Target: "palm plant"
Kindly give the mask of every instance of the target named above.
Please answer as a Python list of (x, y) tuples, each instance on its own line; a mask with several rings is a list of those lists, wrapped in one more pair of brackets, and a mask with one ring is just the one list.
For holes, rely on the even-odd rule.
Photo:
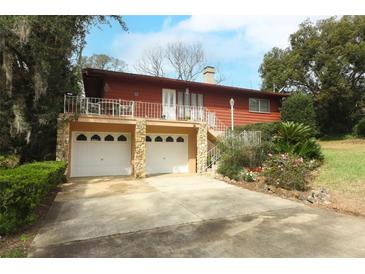
[(312, 127), (308, 126), (301, 123), (291, 122), (283, 122), (279, 125), (277, 134), (274, 138), (275, 148), (277, 152), (282, 153), (290, 153), (298, 155), (304, 158), (315, 159), (321, 159), (323, 158), (319, 144), (316, 141), (312, 136)]

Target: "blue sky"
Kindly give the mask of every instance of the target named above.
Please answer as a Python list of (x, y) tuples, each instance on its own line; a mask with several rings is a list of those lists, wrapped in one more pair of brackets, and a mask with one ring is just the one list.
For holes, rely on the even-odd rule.
[[(146, 49), (167, 44), (174, 41), (181, 41), (189, 43), (201, 43), (206, 54), (207, 64), (217, 66), (226, 80), (221, 84), (250, 88), (260, 88), (261, 81), (258, 71), (264, 54), (274, 46), (287, 47), (289, 35), (297, 29), (299, 24), (307, 18), (314, 21), (324, 16), (219, 16), (193, 16), (123, 16), (130, 31), (125, 32), (114, 22), (111, 27), (105, 26), (93, 28), (87, 38), (87, 45), (84, 50), (84, 55), (100, 54), (104, 53), (124, 60), (128, 65), (128, 72), (135, 72), (134, 65)], [(201, 82), (201, 77), (196, 80)]]

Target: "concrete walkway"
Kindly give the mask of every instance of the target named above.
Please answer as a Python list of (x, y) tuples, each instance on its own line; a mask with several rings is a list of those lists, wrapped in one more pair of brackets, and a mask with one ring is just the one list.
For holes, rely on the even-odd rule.
[(224, 183), (207, 177), (188, 175), (162, 175), (148, 178), (143, 181), (120, 177), (88, 178), (73, 180), (64, 186), (63, 191), (59, 193), (47, 217), (44, 225), (34, 240), (30, 257), (365, 257), (365, 218), (342, 215), (330, 211), (310, 208), (298, 203), (251, 191)]

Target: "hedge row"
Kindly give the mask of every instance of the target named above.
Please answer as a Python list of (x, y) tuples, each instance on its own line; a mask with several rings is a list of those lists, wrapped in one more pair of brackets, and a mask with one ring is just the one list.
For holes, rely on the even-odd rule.
[(65, 180), (64, 172), (67, 165), (63, 162), (47, 161), (49, 162), (36, 162), (22, 165), (18, 167), (11, 169), (0, 170), (0, 235), (8, 234), (14, 232), (23, 226), (31, 223), (36, 220), (35, 210), (52, 188)]

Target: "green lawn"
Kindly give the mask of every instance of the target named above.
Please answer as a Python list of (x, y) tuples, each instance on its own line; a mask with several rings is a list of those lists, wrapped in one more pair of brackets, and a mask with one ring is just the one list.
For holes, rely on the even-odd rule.
[(339, 204), (339, 208), (365, 214), (365, 140), (355, 139), (349, 139), (351, 140), (324, 141), (320, 142), (325, 156), (325, 160), (324, 164), (320, 169), (319, 175), (313, 184), (317, 187), (323, 186), (327, 188), (332, 192), (334, 201)]

